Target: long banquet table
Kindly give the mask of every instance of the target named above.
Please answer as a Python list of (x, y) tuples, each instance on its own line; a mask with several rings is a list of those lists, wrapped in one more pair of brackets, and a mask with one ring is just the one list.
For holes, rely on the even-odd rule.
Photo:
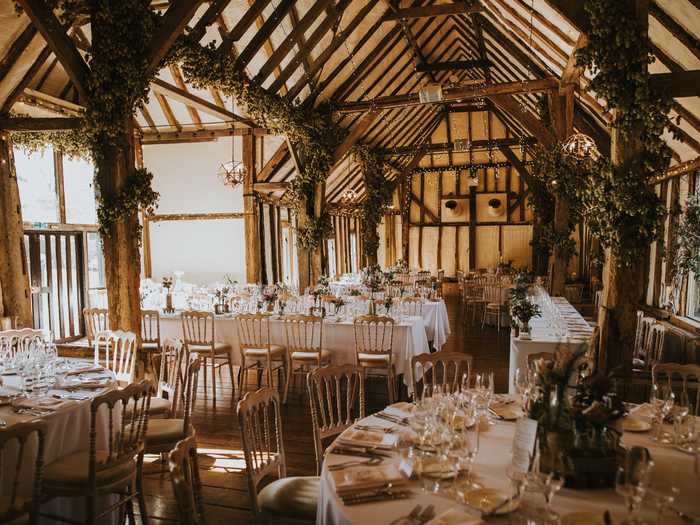
[[(422, 317), (406, 317), (394, 326), (393, 351), (396, 374), (403, 374), (406, 386), (412, 391), (410, 365), (412, 357), (430, 351)], [(331, 351), (331, 363), (336, 364), (355, 364), (355, 354), (354, 328), (351, 321), (338, 321), (323, 319), (323, 348)], [(236, 326), (232, 315), (215, 317), (215, 341), (229, 343), (232, 349), (231, 359), (234, 364), (241, 365), (240, 351)], [(161, 316), (161, 339), (183, 337), (180, 314)], [(273, 344), (287, 345), (284, 323), (279, 317), (273, 316), (270, 323), (270, 339)]]
[[(39, 417), (34, 415), (15, 412), (11, 405), (0, 406), (0, 419), (4, 420), (7, 427), (20, 423), (41, 419), (46, 426), (44, 450), (44, 465), (76, 452), (88, 450), (92, 398), (114, 387), (110, 386), (97, 390), (82, 390), (78, 392), (88, 398), (79, 400), (63, 400), (55, 409)], [(84, 500), (72, 498), (57, 498), (41, 506), (41, 512), (78, 519), (83, 518)], [(31, 498), (32, 493), (34, 473), (33, 459), (36, 453), (37, 439), (33, 438), (25, 446), (25, 455), (19, 480), (18, 495)], [(2, 469), (0, 473), (0, 494), (10, 494), (14, 475), (17, 457), (16, 443), (8, 445), (2, 454)], [(106, 450), (108, 446), (108, 435), (109, 423), (108, 412), (105, 408), (97, 413), (97, 448)], [(15, 375), (4, 375), (2, 379), (3, 389), (20, 389), (20, 378)], [(113, 513), (108, 517), (103, 517), (101, 523), (117, 522), (117, 513)], [(48, 396), (68, 393), (57, 387), (48, 391)], [(97, 508), (108, 506), (108, 500), (101, 497)], [(41, 519), (39, 523), (53, 523), (47, 519)]]
[[(434, 505), (437, 515), (451, 508), (457, 508), (469, 513), (470, 509), (447, 496), (423, 492), (419, 481), (409, 481), (408, 488), (414, 492), (413, 497), (405, 500), (383, 501), (350, 506), (345, 505), (335, 492), (334, 484), (327, 466), (361, 458), (332, 454), (335, 441), (327, 452), (322, 471), (317, 512), (317, 525), (348, 525), (360, 523), (391, 523), (396, 519), (407, 515), (417, 503), (423, 506)], [(680, 494), (674, 505), (683, 512), (696, 516), (700, 515), (700, 479), (694, 469), (693, 457), (668, 446), (659, 446), (651, 440), (650, 433), (627, 433), (623, 434), (623, 445), (628, 446), (643, 446), (648, 448), (655, 463), (652, 482), (661, 486), (672, 484), (680, 489)], [(498, 421), (493, 426), (481, 433), (478, 453), (473, 469), (473, 479), (485, 487), (502, 491), (507, 497), (513, 493), (505, 471), (511, 461), (511, 453), (515, 426), (514, 422)], [(604, 510), (610, 510), (613, 516), (613, 523), (620, 523), (625, 514), (623, 498), (612, 489), (586, 490), (562, 489), (553, 499), (553, 509), (562, 515), (575, 512), (593, 513), (600, 521), (579, 521), (575, 523), (603, 523), (602, 517)], [(655, 523), (656, 512), (653, 502), (648, 496), (640, 513), (647, 523)], [(387, 427), (391, 423), (370, 415), (355, 424)], [(545, 505), (541, 494), (526, 492), (526, 498), (529, 504)], [(399, 465), (399, 453), (392, 450), (390, 459), (384, 461), (381, 465)], [(663, 524), (684, 523), (681, 519), (666, 513)], [(508, 516), (489, 518), (489, 523), (509, 523)]]
[(569, 346), (575, 349), (590, 341), (594, 331), (575, 308), (563, 297), (553, 297), (552, 301), (560, 313), (567, 326), (567, 336), (555, 336), (549, 326), (551, 320), (547, 317), (534, 318), (530, 321), (531, 331), (531, 339), (523, 339), (516, 337), (511, 331), (510, 342), (509, 375), (509, 394), (515, 394), (514, 378), (516, 370), (527, 367), (527, 359), (530, 354), (543, 352), (552, 353), (565, 346)]

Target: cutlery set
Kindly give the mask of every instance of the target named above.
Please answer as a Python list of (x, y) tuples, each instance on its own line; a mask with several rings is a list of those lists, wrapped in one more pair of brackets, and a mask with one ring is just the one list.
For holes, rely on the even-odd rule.
[(344, 504), (349, 506), (375, 502), (405, 499), (412, 497), (415, 494), (409, 490), (393, 490), (391, 482), (383, 487), (368, 490), (364, 489), (354, 492), (344, 494), (341, 498)]
[(362, 465), (367, 466), (375, 466), (381, 464), (384, 460), (380, 457), (375, 457), (372, 457), (365, 461), (348, 461), (327, 466), (329, 471), (335, 471)]
[(408, 422), (407, 418), (403, 418), (390, 414), (383, 412), (378, 412), (380, 413), (374, 414), (374, 418), (375, 417), (388, 421), (394, 424), (404, 426), (408, 426)]
[(399, 518), (389, 523), (389, 525), (422, 525), (432, 520), (435, 516), (434, 505), (429, 505), (424, 508), (418, 503), (411, 511), (408, 515)]
[(336, 446), (333, 448), (331, 453), (339, 455), (370, 458), (389, 458), (392, 456), (387, 452), (375, 448), (365, 447), (357, 447), (347, 445), (349, 446)]

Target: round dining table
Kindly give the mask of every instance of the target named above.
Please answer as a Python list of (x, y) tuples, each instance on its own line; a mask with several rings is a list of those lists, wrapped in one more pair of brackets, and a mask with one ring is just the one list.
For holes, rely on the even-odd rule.
[[(93, 398), (116, 387), (113, 373), (108, 370), (86, 372), (83, 377), (86, 382), (94, 382), (100, 377), (105, 387), (84, 389), (74, 387), (64, 388), (56, 384), (40, 397), (28, 398), (15, 397), (13, 403), (9, 402), (11, 395), (21, 391), (22, 379), (16, 375), (3, 375), (0, 393), (6, 402), (0, 406), (0, 422), (4, 428), (19, 423), (40, 420), (45, 424), (44, 465), (73, 453), (89, 449), (89, 436), (91, 413), (91, 403)], [(19, 477), (18, 494), (23, 497), (32, 497), (37, 441), (34, 437), (25, 444)], [(41, 513), (64, 516), (79, 520), (83, 518), (84, 500), (79, 498), (55, 498), (41, 506)], [(18, 455), (17, 442), (11, 443), (2, 451), (0, 477), (0, 494), (11, 494)], [(97, 414), (97, 449), (108, 449), (109, 411), (103, 408)], [(101, 523), (117, 522), (117, 512), (101, 519)], [(110, 505), (111, 496), (98, 500), (98, 508)], [(51, 519), (41, 518), (40, 523), (55, 523)], [(119, 425), (116, 421), (115, 428)]]
[[(363, 459), (334, 452), (342, 438), (355, 430), (357, 426), (391, 428), (392, 433), (406, 431), (407, 427), (390, 423), (374, 414), (357, 422), (334, 441), (327, 449), (320, 480), (320, 490), (317, 509), (317, 525), (417, 523), (421, 521), (399, 520), (409, 515), (418, 504), (424, 510), (431, 505), (436, 524), (479, 523), (479, 512), (457, 501), (454, 497), (425, 491), (419, 481), (411, 480), (396, 490), (410, 490), (412, 494), (410, 498), (345, 505), (336, 492), (335, 480), (338, 474), (351, 470), (329, 471), (329, 466)], [(655, 463), (652, 483), (660, 485), (674, 485), (681, 491), (673, 507), (690, 516), (700, 517), (700, 478), (696, 472), (694, 457), (669, 446), (661, 446), (652, 441), (650, 433), (624, 432), (623, 446), (647, 446)], [(514, 494), (511, 482), (505, 473), (511, 462), (515, 422), (497, 420), (480, 432), (479, 449), (472, 471), (472, 479), (486, 488), (498, 490), (507, 498)], [(626, 513), (623, 498), (612, 489), (584, 490), (563, 488), (553, 498), (553, 509), (563, 518), (562, 523), (592, 524), (604, 524), (604, 511), (610, 511), (613, 524), (622, 523)], [(399, 467), (401, 455), (400, 450), (390, 449), (381, 464), (376, 466), (364, 465), (359, 468), (367, 469)], [(531, 511), (540, 507), (544, 510), (543, 494), (526, 490), (521, 501)], [(651, 497), (647, 495), (639, 514), (648, 523), (656, 523), (656, 508)], [(688, 518), (684, 519), (668, 509), (661, 520), (663, 524), (692, 523)], [(490, 523), (509, 523), (509, 516), (505, 515), (488, 517)], [(447, 519), (446, 511), (454, 514)], [(530, 521), (533, 525), (542, 521)]]

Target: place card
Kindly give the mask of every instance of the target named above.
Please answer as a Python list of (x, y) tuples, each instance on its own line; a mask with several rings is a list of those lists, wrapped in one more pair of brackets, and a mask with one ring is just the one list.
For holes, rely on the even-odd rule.
[(538, 422), (532, 419), (523, 417), (517, 421), (516, 428), (513, 440), (512, 455), (512, 467), (521, 472), (528, 472), (530, 468), (531, 457), (534, 456), (537, 437)]

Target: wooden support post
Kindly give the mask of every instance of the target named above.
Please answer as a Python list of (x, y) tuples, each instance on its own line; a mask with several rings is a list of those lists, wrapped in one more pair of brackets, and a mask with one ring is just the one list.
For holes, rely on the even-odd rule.
[(19, 193), (11, 142), (7, 133), (0, 129), (0, 317), (17, 317), (19, 326), (32, 326), (32, 316), (29, 284), (23, 235), (23, 223)]
[[(323, 243), (325, 243), (325, 239), (322, 239), (317, 247), (311, 252), (311, 275), (312, 283), (316, 284), (321, 276), (324, 274)], [(318, 183), (315, 185), (313, 209), (315, 219), (319, 219), (323, 214), (325, 206), (325, 182), (323, 183)]]
[[(626, 373), (631, 372), (633, 350), (636, 328), (636, 312), (640, 304), (643, 304), (646, 290), (646, 264), (648, 257), (649, 246), (639, 246), (639, 255), (632, 260), (630, 266), (623, 267), (620, 261), (607, 248), (603, 276), (603, 291), (599, 316), (599, 334), (600, 340), (598, 363), (602, 370), (610, 370), (620, 367)], [(624, 167), (633, 164), (641, 151), (642, 146), (638, 140), (638, 133), (631, 133), (624, 137), (615, 126), (611, 131), (611, 161), (615, 166)], [(648, 20), (648, 1), (638, 0), (636, 4), (636, 15), (644, 25)]]
[[(243, 186), (244, 223), (245, 229), (246, 257), (246, 280), (249, 284), (262, 282), (262, 268), (260, 255), (261, 239), (259, 228), (258, 208), (254, 191), (255, 174), (254, 151), (254, 136), (248, 135), (242, 137), (243, 142), (242, 155), (243, 163), (246, 171)], [(231, 140), (236, 140), (232, 136)]]
[[(573, 98), (573, 84), (569, 84), (563, 88), (563, 95), (554, 90), (549, 92), (549, 105), (552, 122), (557, 140), (562, 141), (573, 132), (573, 115), (571, 102)], [(558, 296), (563, 296), (567, 271), (568, 259), (559, 246), (555, 245), (550, 256), (549, 268), (551, 279), (551, 295)], [(569, 220), (570, 206), (568, 201), (561, 195), (555, 195), (554, 221), (553, 226), (555, 233), (563, 237), (569, 233)]]
[(411, 203), (407, 198), (408, 192), (412, 191), (409, 185), (410, 175), (404, 174), (401, 181), (400, 192), (401, 220), (401, 229), (402, 259), (407, 266), (409, 259), (409, 233), (410, 209)]

